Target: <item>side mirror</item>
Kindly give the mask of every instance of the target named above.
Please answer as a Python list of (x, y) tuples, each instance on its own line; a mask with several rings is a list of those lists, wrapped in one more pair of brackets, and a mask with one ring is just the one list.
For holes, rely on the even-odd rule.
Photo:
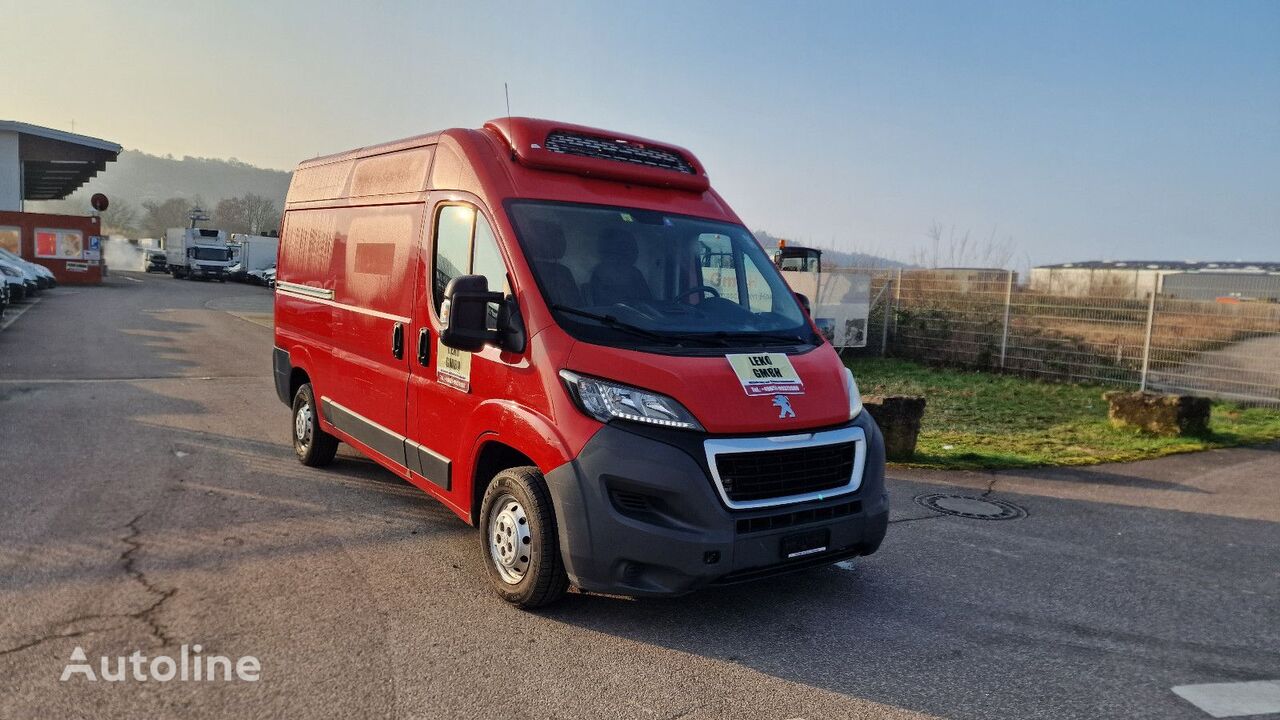
[(796, 298), (802, 307), (806, 314), (811, 316), (811, 303), (809, 298), (805, 295), (801, 293), (795, 293)]
[(439, 339), (445, 346), (467, 352), (477, 352), (487, 344), (498, 345), (501, 336), (498, 330), (489, 330), (487, 325), (488, 307), (490, 303), (502, 305), (504, 298), (502, 293), (489, 291), (486, 277), (479, 275), (466, 275), (453, 278), (447, 286), (440, 313), (443, 328)]

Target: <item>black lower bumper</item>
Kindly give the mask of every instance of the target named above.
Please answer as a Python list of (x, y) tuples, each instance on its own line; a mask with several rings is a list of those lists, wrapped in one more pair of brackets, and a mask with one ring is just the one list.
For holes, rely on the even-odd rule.
[(713, 486), (703, 458), (690, 450), (702, 441), (667, 443), (647, 432), (642, 434), (619, 426), (607, 425), (592, 438), (577, 459), (546, 474), (555, 506), (562, 553), (571, 581), (583, 590), (640, 596), (677, 595), (708, 585), (745, 581), (829, 563), (877, 551), (887, 527), (888, 503), (884, 487), (884, 439), (867, 412), (851, 423), (865, 432), (866, 444), (862, 481), (857, 490), (816, 501), (733, 512), (725, 506)]

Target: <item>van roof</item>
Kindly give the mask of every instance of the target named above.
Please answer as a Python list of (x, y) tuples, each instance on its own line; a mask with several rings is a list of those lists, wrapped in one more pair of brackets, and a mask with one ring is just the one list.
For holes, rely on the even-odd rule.
[(326, 155), (302, 161), (297, 167), (295, 171), (329, 164), (342, 161), (358, 159), (437, 143), (439, 138), (443, 131), (429, 133)]
[(608, 181), (626, 184), (626, 202), (643, 207), (736, 221), (736, 217), (712, 189), (701, 161), (685, 148), (632, 135), (558, 121), (520, 117), (492, 119), (479, 129), (448, 129), (310, 159), (299, 164), (291, 181), (285, 209), (298, 209), (357, 198), (366, 203), (402, 202), (430, 188), (497, 193), (499, 197), (522, 197), (599, 202), (597, 191), (588, 190), (584, 181)]

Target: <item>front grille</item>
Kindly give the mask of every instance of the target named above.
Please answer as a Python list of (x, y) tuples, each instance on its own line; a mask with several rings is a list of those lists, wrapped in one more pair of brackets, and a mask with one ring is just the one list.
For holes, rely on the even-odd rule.
[(688, 174), (696, 174), (693, 166), (677, 153), (667, 149), (648, 147), (624, 141), (606, 139), (560, 131), (549, 133), (544, 146), (550, 152), (617, 161), (665, 169)]
[(716, 466), (726, 497), (735, 502), (744, 502), (798, 495), (843, 487), (850, 482), (855, 460), (856, 442), (787, 449), (719, 454), (715, 458)]

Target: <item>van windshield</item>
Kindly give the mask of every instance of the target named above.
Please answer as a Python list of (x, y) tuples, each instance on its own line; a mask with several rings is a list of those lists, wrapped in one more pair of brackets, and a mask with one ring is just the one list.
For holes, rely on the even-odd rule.
[(731, 347), (808, 346), (820, 343), (793, 294), (749, 231), (738, 225), (646, 210), (540, 201), (512, 200), (506, 206), (539, 286), (560, 325), (577, 340), (617, 346), (696, 351)]

